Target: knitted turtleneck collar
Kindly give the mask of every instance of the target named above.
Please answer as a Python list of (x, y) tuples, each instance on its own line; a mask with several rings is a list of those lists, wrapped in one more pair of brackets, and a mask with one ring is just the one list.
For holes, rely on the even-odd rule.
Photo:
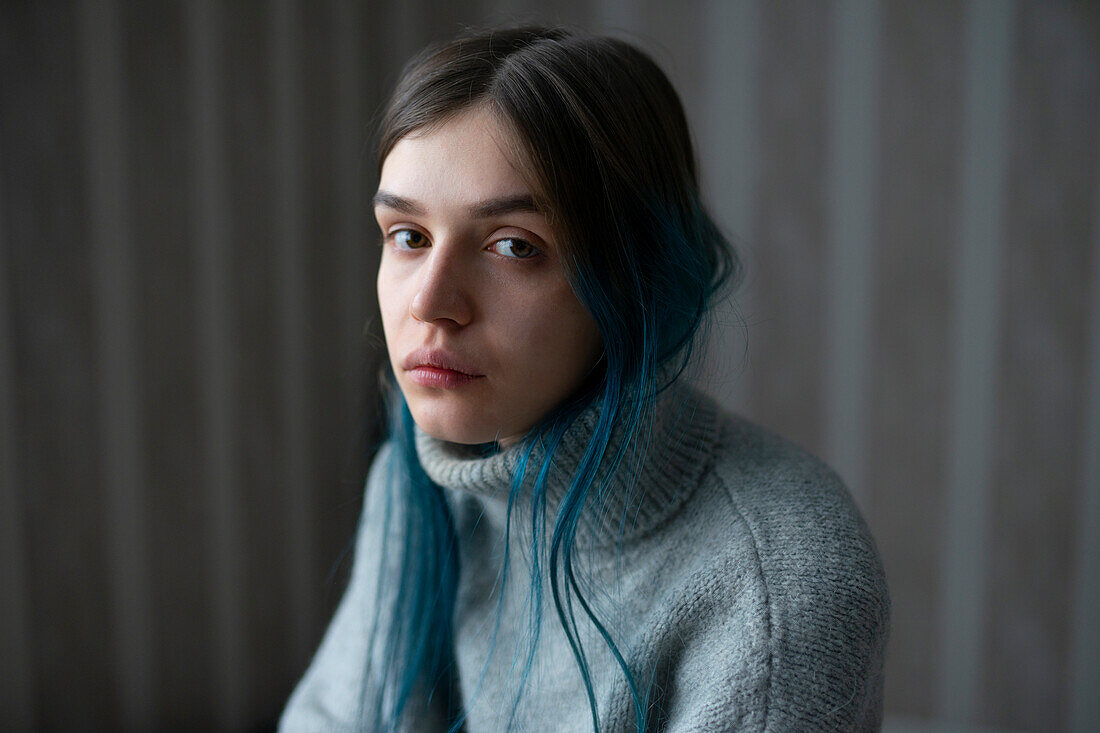
[[(679, 381), (659, 395), (652, 419), (639, 427), (633, 446), (628, 448), (610, 482), (597, 481), (589, 495), (578, 528), (578, 536), (584, 536), (597, 546), (627, 541), (656, 527), (683, 503), (711, 461), (718, 432), (718, 410), (712, 399)], [(450, 490), (468, 492), (502, 508), (507, 506), (513, 472), (527, 447), (522, 442), (486, 456), (465, 446), (436, 439), (416, 428), (416, 448), (420, 462), (431, 480)], [(546, 485), (546, 516), (551, 526), (597, 424), (601, 406), (597, 401), (578, 416), (558, 446)], [(531, 486), (546, 453), (537, 445), (528, 461), (526, 486)], [(513, 520), (529, 506), (529, 492), (522, 494), (513, 507)], [(607, 502), (602, 511), (594, 511), (595, 490), (599, 487)], [(612, 455), (622, 439), (617, 430), (607, 452)], [(642, 450), (646, 451), (639, 467), (638, 458)], [(599, 477), (606, 475), (606, 460)]]

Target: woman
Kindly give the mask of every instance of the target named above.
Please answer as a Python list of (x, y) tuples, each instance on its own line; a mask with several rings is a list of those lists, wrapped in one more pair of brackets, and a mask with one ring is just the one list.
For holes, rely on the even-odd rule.
[(557, 29), (527, 28), (477, 33), (425, 51), (407, 66), (381, 122), (375, 214), (383, 236), (378, 292), (394, 387), (391, 431), (369, 474), (350, 585), (315, 657), (284, 711), (282, 730), (542, 731), (863, 730), (879, 727), (889, 599), (874, 542), (838, 477), (819, 460), (746, 420), (723, 412), (683, 378), (705, 314), (723, 286), (740, 280), (739, 262), (701, 205), (688, 126), (676, 93), (653, 61), (625, 42)]

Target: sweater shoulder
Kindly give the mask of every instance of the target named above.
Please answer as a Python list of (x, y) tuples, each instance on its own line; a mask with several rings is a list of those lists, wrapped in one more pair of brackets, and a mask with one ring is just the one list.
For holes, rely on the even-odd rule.
[[(872, 625), (884, 625), (889, 611), (889, 595), (878, 549), (865, 520), (841, 478), (825, 461), (789, 440), (744, 417), (721, 409), (710, 397), (698, 392), (702, 412), (714, 417), (713, 450), (696, 476), (684, 504), (651, 535), (639, 543), (636, 551), (645, 555), (644, 545), (659, 554), (673, 551), (678, 576), (693, 579), (697, 576), (727, 578), (715, 588), (728, 596), (742, 593), (744, 577), (755, 575), (766, 589), (771, 607), (805, 611), (801, 617), (809, 621), (831, 607), (851, 606)], [(728, 570), (738, 568), (737, 579)]]
[(667, 693), (671, 729), (714, 729), (717, 721), (752, 730), (874, 730), (881, 720), (883, 667), (890, 604), (882, 565), (872, 535), (842, 480), (824, 461), (774, 432), (703, 400), (698, 413), (715, 422), (712, 449), (699, 473), (691, 477), (690, 494), (680, 509), (632, 547), (636, 576), (629, 594), (643, 606), (641, 626), (650, 630), (642, 646), (669, 671), (661, 683)]
[(890, 601), (881, 559), (871, 532), (843, 481), (826, 462), (789, 440), (741, 416), (723, 412), (713, 465), (703, 483), (711, 485), (711, 494), (729, 498), (731, 536), (741, 536), (742, 542), (728, 545), (733, 553), (751, 546), (765, 609), (769, 640), (769, 720), (780, 727), (833, 724), (845, 729), (875, 728), (881, 715), (882, 664), (889, 631)]
[(709, 450), (693, 475), (682, 474), (679, 480), (689, 482), (683, 503), (656, 534), (677, 538), (687, 536), (707, 550), (696, 555), (696, 564), (725, 562), (732, 553), (744, 565), (746, 553), (757, 555), (765, 580), (786, 584), (793, 574), (806, 582), (798, 587), (813, 587), (815, 580), (828, 587), (838, 572), (847, 578), (859, 577), (885, 594), (885, 581), (877, 547), (863, 517), (844, 482), (826, 462), (790, 440), (738, 414), (723, 409), (708, 395), (695, 389), (689, 402), (696, 404), (700, 420), (708, 424), (705, 434)]
[[(703, 482), (712, 483), (729, 502), (736, 521), (743, 522), (751, 532), (765, 572), (801, 568), (807, 582), (816, 577), (827, 583), (834, 578), (819, 573), (830, 569), (867, 577), (868, 580), (882, 580), (883, 573), (877, 548), (867, 524), (844, 482), (826, 462), (793, 442), (739, 415), (722, 412), (714, 460)], [(779, 582), (785, 578), (768, 578)]]

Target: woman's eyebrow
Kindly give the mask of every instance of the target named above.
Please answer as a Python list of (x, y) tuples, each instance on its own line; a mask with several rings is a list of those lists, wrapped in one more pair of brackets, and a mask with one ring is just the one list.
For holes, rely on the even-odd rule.
[[(530, 195), (523, 195), (500, 197), (479, 202), (470, 206), (468, 212), (471, 218), (489, 218), (511, 213), (542, 213)], [(409, 215), (423, 216), (427, 213), (424, 206), (413, 200), (392, 194), (380, 189), (373, 197), (372, 203), (376, 207), (380, 205)]]

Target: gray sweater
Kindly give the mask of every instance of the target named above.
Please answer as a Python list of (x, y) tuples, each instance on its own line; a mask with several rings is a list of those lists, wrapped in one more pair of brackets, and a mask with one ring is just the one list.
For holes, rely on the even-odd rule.
[[(629, 454), (604, 486), (602, 511), (587, 511), (579, 527), (574, 556), (586, 597), (633, 671), (640, 692), (649, 691), (648, 731), (744, 731), (876, 730), (881, 723), (884, 649), (888, 633), (889, 601), (883, 570), (873, 539), (840, 479), (823, 462), (782, 438), (738, 416), (725, 413), (708, 397), (679, 384), (663, 394), (653, 421), (642, 427), (649, 444)], [(514, 447), (487, 457), (419, 433), (416, 446), (423, 468), (445, 491), (455, 517), (461, 553), (461, 573), (455, 621), (457, 674), (469, 732), (506, 730), (527, 655), (531, 510), (521, 501), (513, 507), (506, 582), (500, 587), (509, 480), (520, 451)], [(388, 443), (377, 456), (368, 481), (350, 584), (317, 653), (289, 701), (279, 725), (285, 731), (358, 730), (354, 718), (361, 685), (376, 686), (379, 673), (369, 665), (368, 638), (373, 623), (384, 493), (392, 490), (383, 466), (395, 456)], [(545, 581), (542, 599), (543, 622), (530, 673), (512, 725), (520, 731), (591, 731), (590, 702)], [(587, 657), (602, 732), (636, 731), (633, 697), (615, 658), (580, 608), (575, 607), (580, 636)], [(594, 406), (576, 422), (557, 452), (547, 491), (549, 525), (599, 413)], [(414, 700), (405, 722), (410, 731), (444, 730), (442, 700)], [(504, 610), (490, 655), (498, 601)]]

